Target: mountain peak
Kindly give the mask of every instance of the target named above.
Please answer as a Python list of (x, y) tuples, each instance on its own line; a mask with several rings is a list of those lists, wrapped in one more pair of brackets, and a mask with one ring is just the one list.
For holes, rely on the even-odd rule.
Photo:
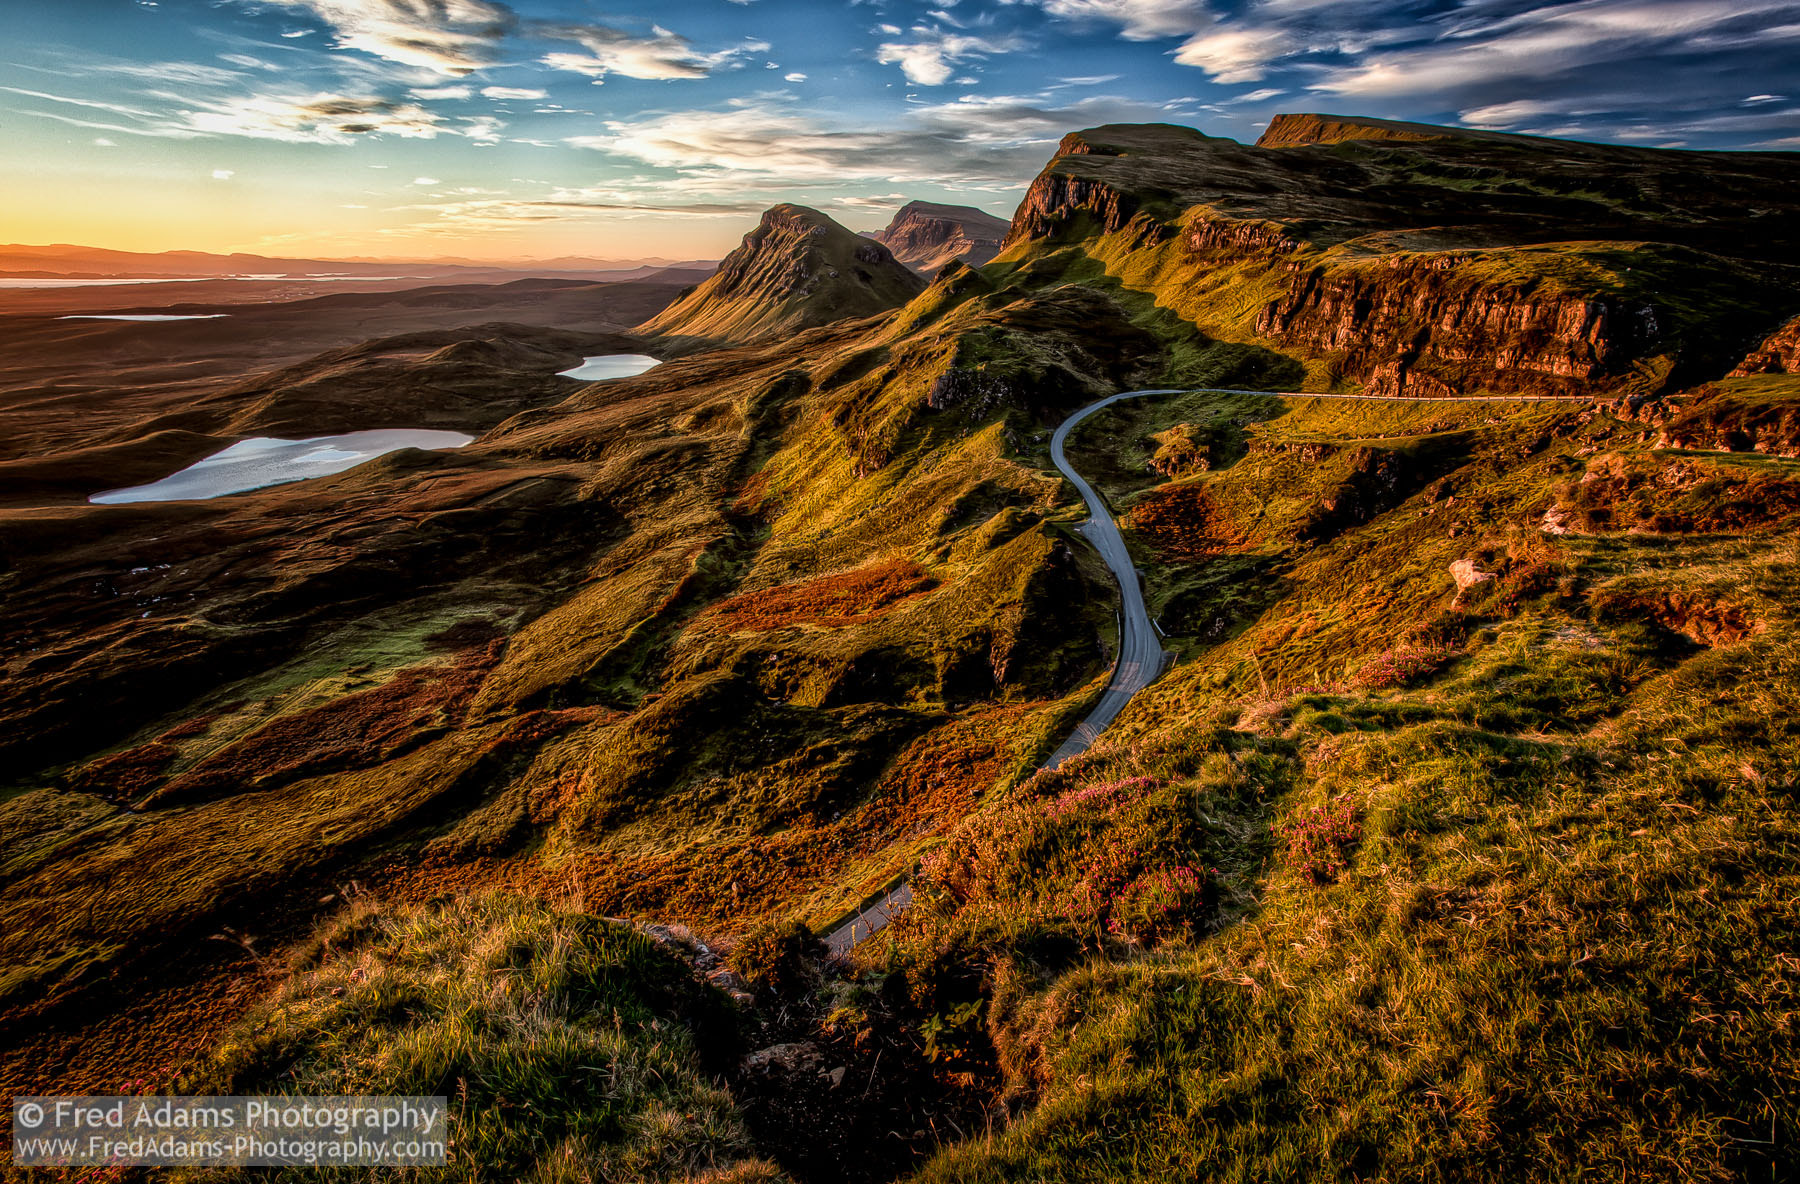
[(856, 317), (870, 316), (902, 305), (924, 288), (924, 281), (895, 259), (886, 246), (854, 233), (818, 210), (784, 202), (766, 210), (759, 223), (706, 281), (640, 328), (643, 333), (741, 342)]
[(918, 272), (931, 275), (952, 261), (959, 260), (971, 266), (982, 266), (996, 255), (1010, 223), (974, 207), (914, 200), (902, 207), (885, 229), (867, 236), (890, 248), (898, 260)]

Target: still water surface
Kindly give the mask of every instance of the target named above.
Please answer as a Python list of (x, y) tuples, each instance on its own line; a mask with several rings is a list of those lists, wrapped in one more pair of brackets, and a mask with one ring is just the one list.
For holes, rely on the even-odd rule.
[(108, 504), (205, 499), (339, 473), (371, 459), (404, 448), (439, 449), (461, 448), (475, 439), (469, 434), (444, 430), (382, 429), (296, 440), (257, 437), (242, 440), (155, 483), (103, 492), (89, 497), (91, 503)]

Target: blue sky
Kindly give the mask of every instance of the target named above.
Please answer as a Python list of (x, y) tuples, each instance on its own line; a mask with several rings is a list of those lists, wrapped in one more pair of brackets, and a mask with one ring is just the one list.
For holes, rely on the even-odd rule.
[(1332, 111), (1642, 144), (1710, 148), (1800, 149), (1800, 0), (1583, 0), (1549, 5), (1496, 0), (988, 0), (797, 3), (786, 0), (668, 0), (659, 4), (539, 0), (0, 0), (0, 121), (12, 174), (0, 200), (0, 239), (324, 255), (714, 257), (731, 247), (763, 207), (783, 199), (817, 205), (857, 228), (877, 226), (908, 198), (964, 202), (1007, 216), (1062, 132), (1103, 122), (1162, 120), (1249, 140), (1276, 111)]

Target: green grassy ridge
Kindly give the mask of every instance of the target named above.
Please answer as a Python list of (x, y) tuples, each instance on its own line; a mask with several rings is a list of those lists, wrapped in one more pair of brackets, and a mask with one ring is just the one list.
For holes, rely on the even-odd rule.
[(668, 347), (684, 352), (710, 344), (754, 341), (847, 318), (873, 316), (902, 304), (918, 294), (925, 282), (875, 241), (849, 231), (824, 214), (804, 206), (781, 204), (766, 211), (760, 225), (697, 287), (640, 327), (640, 332), (663, 339)]
[[(1036, 735), (1032, 712), (1060, 717), (1100, 666), (1092, 640), (1105, 607), (1043, 585), (1067, 495), (1048, 475), (1017, 458), (1000, 418), (1040, 414), (1013, 405), (954, 422), (921, 411), (931, 374), (916, 359), (953, 357), (957, 338), (927, 326), (911, 339), (904, 383), (869, 382), (857, 397), (886, 404), (903, 428), (897, 458), (860, 477), (833, 421), (832, 391), (814, 388), (851, 358), (886, 347), (883, 328), (842, 327), (675, 364), (511, 419), (493, 434), (479, 467), (502, 489), (508, 467), (522, 468), (553, 503), (571, 502), (601, 527), (532, 540), (536, 584), (518, 612), (503, 581), (486, 590), (476, 577), (457, 588), (505, 607), (506, 650), (462, 728), (394, 761), (317, 776), (276, 790), (125, 820), (116, 809), (82, 810), (65, 790), (35, 790), (9, 804), (8, 824), (28, 858), (5, 889), (7, 987), (60, 999), (85, 976), (126, 965), (298, 877), (332, 875), (364, 859), (462, 858), (474, 854), (581, 869), (664, 852), (671, 825), (733, 844), (872, 792), (897, 737), (1017, 703), (1024, 735)], [(844, 704), (779, 709), (805, 792), (784, 792), (785, 769), (766, 769), (725, 743), (650, 753), (681, 730), (681, 709), (756, 686), (739, 675), (724, 690), (700, 692), (744, 643), (692, 629), (699, 610), (725, 594), (813, 578), (890, 553), (917, 555), (955, 592), (892, 625), (756, 639), (756, 652), (842, 670), (903, 658), (928, 669), (968, 647), (984, 663), (997, 638), (1012, 675), (1006, 686), (953, 702), (886, 707), (879, 680)], [(289, 666), (253, 674), (219, 694), (243, 697), (242, 720), (267, 718), (350, 691), (405, 664), (421, 637), (453, 622), (431, 601), (358, 618)], [(513, 734), (510, 721), (541, 707), (635, 710), (624, 719), (585, 717), (498, 760), (489, 750)], [(900, 830), (891, 861), (867, 856), (842, 895), (911, 861), (919, 839)], [(84, 911), (48, 916), (73, 894), (99, 892), (115, 902), (93, 934), (78, 935)], [(635, 821), (601, 839), (572, 820), (608, 816)], [(143, 739), (185, 722), (198, 708), (171, 705)], [(204, 853), (205, 875), (176, 875), (180, 850)], [(744, 808), (721, 809), (714, 792), (728, 783), (741, 789)], [(235, 717), (215, 721), (220, 743), (241, 732)], [(358, 494), (379, 499), (387, 486), (363, 481)], [(813, 899), (820, 887), (796, 883), (793, 896)], [(703, 882), (710, 860), (696, 857), (693, 874)], [(1104, 579), (1078, 562), (1077, 581)]]
[[(226, 1036), (210, 1060), (180, 1084), (189, 1093), (353, 1096), (442, 1095), (448, 1097), (449, 1166), (409, 1171), (410, 1178), (570, 1180), (777, 1181), (782, 1174), (755, 1155), (743, 1118), (715, 1075), (731, 1065), (740, 1039), (737, 1018), (721, 992), (696, 980), (683, 960), (628, 926), (514, 897), (476, 896), (425, 907), (391, 908), (358, 901), (327, 925), (294, 958), (294, 972), (278, 992)], [(347, 1169), (348, 1178), (386, 1178), (380, 1169)], [(314, 1173), (298, 1169), (275, 1172), (275, 1178), (312, 1178)], [(262, 1172), (226, 1172), (224, 1178), (262, 1178)]]
[[(512, 422), (495, 437), (501, 454), (580, 475), (582, 499), (623, 523), (562, 569), (567, 594), (516, 630), (474, 725), (401, 760), (203, 809), (51, 839), (25, 806), (0, 818), (31, 850), (90, 861), (38, 904), (0, 913), (21, 933), (84, 894), (125, 884), (122, 927), (100, 936), (63, 923), (70, 957), (104, 969), (146, 933), (207, 921), (232, 899), (277, 888), (297, 862), (313, 870), (382, 848), (404, 860), (449, 849), (512, 857), (547, 881), (636, 864), (683, 882), (724, 926), (791, 912), (826, 917), (924, 854), (987, 843), (987, 820), (1073, 790), (1142, 775), (1158, 785), (1129, 818), (1037, 828), (978, 904), (925, 912), (890, 945), (921, 1025), (949, 1023), (972, 1057), (989, 1045), (1024, 1116), (1010, 1132), (950, 1150), (926, 1177), (1106, 1178), (1207, 1161), (1243, 1178), (1300, 1177), (1329, 1161), (1350, 1178), (1530, 1174), (1515, 1146), (1541, 1148), (1545, 1164), (1655, 1173), (1680, 1160), (1723, 1172), (1758, 1111), (1697, 1075), (1707, 1014), (1673, 1030), (1629, 995), (1634, 974), (1698, 1008), (1720, 984), (1681, 962), (1679, 913), (1734, 892), (1787, 891), (1791, 822), (1777, 798), (1791, 782), (1788, 626), (1794, 556), (1773, 533), (1543, 536), (1544, 515), (1605, 449), (1656, 462), (1640, 423), (1558, 407), (1398, 406), (1197, 395), (1123, 405), (1077, 437), (1077, 461), (1122, 509), (1145, 501), (1149, 433), (1179, 422), (1230, 421), (1229, 462), (1172, 487), (1205, 489), (1258, 535), (1244, 555), (1174, 565), (1132, 537), (1182, 662), (1129, 708), (1099, 749), (1052, 782), (1027, 775), (1098, 686), (1108, 583), (1082, 548), (1058, 574), (1077, 505), (1042, 460), (1044, 429), (1094, 393), (1181, 376), (1230, 383), (1294, 373), (1287, 359), (1201, 331), (1186, 314), (1111, 278), (1080, 243), (1019, 263), (951, 274), (891, 320), (681, 363)], [(723, 630), (704, 611), (722, 598), (822, 580), (892, 557), (918, 562), (937, 587), (865, 622)], [(876, 841), (855, 848), (858, 810), (904, 794), (894, 756), (958, 727), (1004, 733), (1003, 752), (977, 770), (973, 819), (880, 817)], [(1790, 980), (1779, 961), (1728, 968), (1769, 1010), (1722, 1054), (1751, 1086), (1782, 1099), (1793, 1083), (1756, 1054), (1785, 1040)], [(1122, 886), (1129, 940), (1069, 927), (1063, 905), (1128, 827), (1157, 858)], [(1283, 830), (1347, 802), (1362, 820), (1350, 866), (1333, 885), (1311, 883)], [(1732, 916), (1694, 937), (1695, 963), (1722, 964), (1744, 933), (1777, 949), (1792, 936), (1780, 899), (1735, 897)], [(1366, 454), (1408, 466), (1407, 478), (1354, 514), (1316, 513), (1353, 483)], [(596, 712), (498, 761), (505, 722), (541, 703)], [(1730, 601), (1753, 632), (1710, 649), (1680, 634), (1681, 612)], [(1405, 688), (1357, 681), (1405, 643), (1454, 654)], [(1672, 837), (1652, 792), (1663, 774), (1685, 779), (1679, 806), (1737, 811)], [(766, 899), (725, 904), (744, 853), (769, 856), (781, 881)], [(1190, 860), (1218, 872), (1205, 909), (1154, 875)], [(1166, 897), (1194, 907), (1186, 940), (1135, 930)], [(1598, 945), (1610, 977), (1581, 981), (1578, 1012), (1557, 1013), (1555, 994)], [(967, 696), (945, 670), (994, 668), (1002, 656), (1020, 677)], [(1447, 565), (1466, 557), (1498, 577), (1455, 603)], [(1617, 1027), (1632, 1064), (1621, 1070), (1583, 1041)], [(931, 407), (940, 378), (970, 373), (965, 401)], [(39, 963), (6, 984), (20, 996), (64, 972)], [(1606, 891), (1642, 906), (1621, 932), (1607, 916)], [(96, 822), (60, 799), (47, 827)], [(1601, 841), (1573, 833), (1593, 815), (1607, 821)], [(674, 891), (640, 910), (694, 907)], [(1633, 859), (1656, 871), (1647, 888), (1629, 879)]]
[[(1580, 475), (1602, 443), (1659, 464), (1634, 425), (1551, 407), (1388, 408), (1291, 399), (1284, 415), (1245, 426), (1262, 440), (1414, 445), (1423, 415), (1466, 443), (1432, 487), (1321, 543), (1283, 545), (1280, 585), (1224, 638), (1189, 639), (1184, 661), (1134, 701), (1095, 750), (1048, 782), (1027, 783), (972, 817), (949, 842), (1026, 878), (968, 902), (924, 891), (922, 912), (872, 957), (909, 976), (927, 1010), (954, 1010), (977, 982), (988, 1045), (1026, 1111), (1006, 1132), (946, 1149), (919, 1180), (1106, 1180), (1205, 1170), (1211, 1179), (1351, 1179), (1780, 1178), (1793, 1136), (1795, 980), (1799, 743), (1791, 724), (1800, 658), (1787, 630), (1800, 590), (1789, 531), (1545, 536), (1536, 528), (1562, 482)], [(1204, 934), (1160, 944), (1096, 944), (1036, 901), (1068, 890), (1068, 875), (1140, 825), (1129, 812), (1043, 846), (1042, 827), (1003, 821), (1078, 788), (1150, 777), (1173, 844), (1162, 857), (1216, 864), (1221, 906)], [(1143, 496), (1145, 442), (1163, 426), (1230, 409), (1191, 395), (1141, 402), (1074, 441), (1076, 464), (1109, 451), (1100, 482), (1119, 505)], [(1283, 467), (1252, 450), (1227, 468), (1181, 481), (1314, 498), (1331, 483), (1319, 466)], [(1325, 812), (1345, 810), (1357, 820), (1343, 874), (1316, 885), (1290, 835)], [(1358, 673), (1409, 636), (1455, 658), (1411, 685), (1366, 690)], [(1738, 641), (1696, 645), (1658, 605), (1735, 605), (1750, 631)], [(1501, 577), (1453, 605), (1447, 563), (1470, 554)], [(1151, 600), (1225, 560), (1174, 571), (1144, 550)], [(1223, 845), (1193, 825), (1225, 825)]]

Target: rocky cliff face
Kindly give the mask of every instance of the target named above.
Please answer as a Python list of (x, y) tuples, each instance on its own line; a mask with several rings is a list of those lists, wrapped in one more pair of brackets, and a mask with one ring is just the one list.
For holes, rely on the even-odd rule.
[(1081, 211), (1091, 213), (1105, 233), (1114, 233), (1123, 228), (1137, 208), (1136, 200), (1115, 186), (1104, 182), (1047, 171), (1035, 179), (1015, 214), (1004, 240), (1003, 249), (1016, 243), (1050, 237), (1062, 223)]
[(1361, 379), (1369, 394), (1439, 396), (1480, 389), (1581, 394), (1592, 382), (1628, 371), (1633, 361), (1655, 351), (1662, 337), (1654, 306), (1575, 294), (1537, 294), (1468, 276), (1473, 259), (1455, 253), (1398, 256), (1367, 265), (1339, 268), (1291, 264), (1294, 277), (1288, 294), (1266, 306), (1256, 321), (1256, 333), (1312, 354), (1334, 355), (1343, 375)]
[[(1723, 352), (1742, 318), (1788, 302), (1800, 272), (1800, 239), (1766, 223), (1766, 211), (1792, 207), (1784, 192), (1800, 179), (1800, 162), (1770, 154), (1681, 154), (1324, 115), (1279, 116), (1255, 147), (1163, 125), (1101, 127), (1070, 134), (1028, 190), (1005, 240), (1009, 258), (1080, 247), (1152, 286), (1157, 302), (1224, 340), (1256, 339), (1316, 364), (1313, 373), (1379, 394), (1446, 395), (1477, 391), (1571, 393), (1649, 392), (1667, 374), (1689, 382), (1721, 375), (1739, 360)], [(1773, 339), (1748, 365), (1785, 369), (1794, 350)]]
[(933, 274), (954, 259), (976, 267), (989, 262), (998, 252), (1008, 229), (1008, 222), (975, 208), (914, 201), (902, 208), (886, 229), (868, 236), (889, 248), (900, 262), (924, 274)]
[(1749, 353), (1731, 374), (1736, 377), (1775, 373), (1791, 374), (1800, 373), (1800, 315), (1788, 321), (1754, 350)]
[(815, 209), (783, 203), (766, 211), (760, 223), (723, 262), (715, 274), (640, 329), (643, 333), (727, 341), (747, 341), (849, 318), (869, 316), (897, 307), (923, 290), (926, 282), (894, 258), (888, 247), (851, 232)]

